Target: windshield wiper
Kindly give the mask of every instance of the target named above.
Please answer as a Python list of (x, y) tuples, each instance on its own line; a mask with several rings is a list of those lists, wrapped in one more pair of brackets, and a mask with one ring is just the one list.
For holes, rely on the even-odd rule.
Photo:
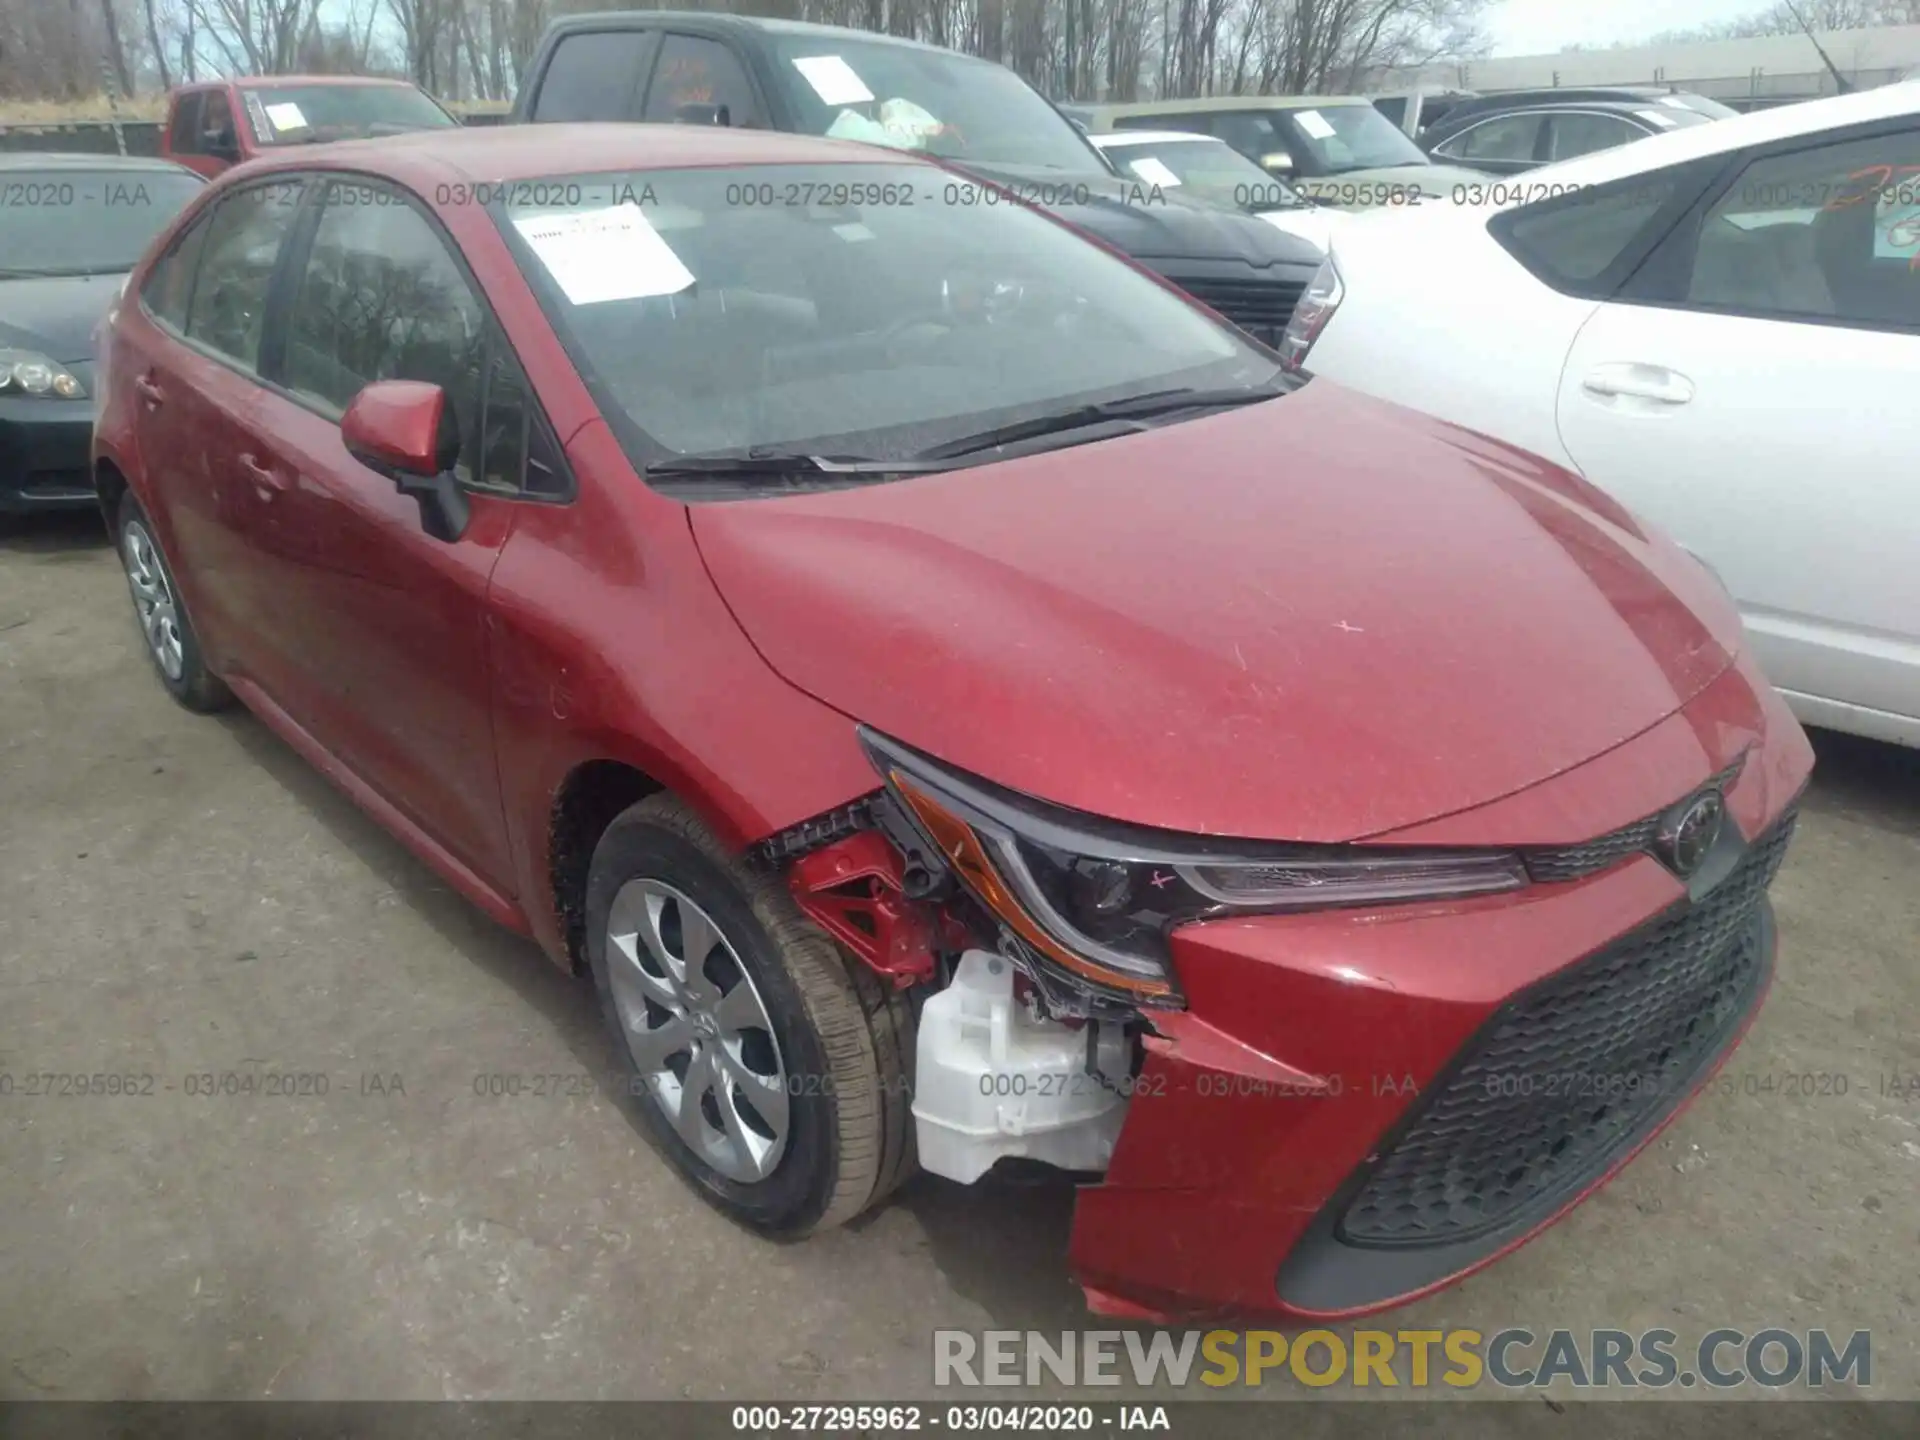
[(653, 461), (644, 468), (647, 476), (681, 479), (701, 477), (726, 478), (787, 475), (811, 478), (862, 477), (933, 473), (956, 468), (949, 464), (920, 457), (897, 461), (850, 457), (835, 457), (795, 452), (759, 450), (740, 455), (691, 455)]
[[(994, 428), (948, 441), (919, 452), (918, 459), (942, 461), (1057, 433), (1140, 420), (1157, 415), (1192, 409), (1235, 407), (1274, 399), (1291, 392), (1284, 388), (1267, 387), (1223, 389), (1185, 387), (1144, 393), (1114, 401), (1087, 405)], [(1137, 424), (1132, 430), (1147, 428)]]

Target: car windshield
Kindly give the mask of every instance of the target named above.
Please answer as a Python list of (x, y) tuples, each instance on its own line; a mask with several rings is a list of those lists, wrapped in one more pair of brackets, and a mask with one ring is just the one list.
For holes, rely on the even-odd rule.
[(950, 52), (894, 43), (854, 41), (837, 36), (774, 35), (774, 55), (801, 131), (919, 150), (939, 156), (983, 163), (1107, 175), (1098, 157), (1080, 131), (1013, 72), (1000, 65)]
[(250, 88), (243, 91), (250, 124), (258, 143), (264, 146), (359, 138), (423, 129), (454, 127), (457, 122), (424, 93), (409, 84), (378, 84), (374, 85), (321, 85)]
[(0, 278), (120, 273), (130, 270), (151, 239), (200, 189), (203, 182), (192, 173), (176, 169), (85, 170), (68, 168), (43, 170), (0, 169)]
[(1126, 177), (1166, 190), (1178, 187), (1182, 196), (1191, 196), (1252, 211), (1304, 207), (1307, 202), (1291, 186), (1272, 176), (1223, 141), (1207, 137), (1128, 140), (1101, 147)]
[(1407, 135), (1369, 103), (1276, 110), (1265, 112), (1281, 125), (1282, 142), (1275, 147), (1281, 150), (1305, 149), (1315, 163), (1300, 169), (1326, 175), (1366, 169), (1429, 165), (1429, 159)]
[(1167, 389), (1248, 390), (1274, 382), (1276, 361), (1164, 287), (1026, 206), (967, 204), (969, 187), (932, 166), (879, 163), (694, 169), (565, 178), (511, 187), (545, 206), (496, 201), (492, 211), (561, 340), (637, 467), (690, 455), (745, 455), (750, 449), (899, 461), (989, 429)]

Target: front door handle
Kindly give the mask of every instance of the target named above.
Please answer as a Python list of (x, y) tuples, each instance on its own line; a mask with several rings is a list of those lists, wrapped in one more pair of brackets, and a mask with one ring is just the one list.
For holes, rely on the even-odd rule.
[(290, 487), (290, 480), (272, 465), (249, 453), (239, 456), (240, 462), (261, 492), (263, 498), (271, 498), (272, 494), (284, 492)]
[(1628, 399), (1648, 401), (1663, 406), (1682, 406), (1694, 399), (1695, 387), (1688, 377), (1661, 366), (1635, 363), (1611, 363), (1597, 366), (1582, 380), (1582, 387), (1591, 395), (1605, 399)]

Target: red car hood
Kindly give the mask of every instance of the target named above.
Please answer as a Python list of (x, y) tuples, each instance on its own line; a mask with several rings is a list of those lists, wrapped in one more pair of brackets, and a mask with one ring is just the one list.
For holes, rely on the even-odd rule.
[(1334, 842), (1379, 834), (1511, 794), (1614, 747), (1674, 712), (1729, 665), (1739, 623), (1692, 561), (1565, 471), (1479, 436), (1316, 380), (1288, 398), (1120, 439), (865, 489), (691, 507), (694, 532), (720, 590), (757, 648), (782, 676), (826, 703), (956, 767), (1078, 810), (1181, 832)]

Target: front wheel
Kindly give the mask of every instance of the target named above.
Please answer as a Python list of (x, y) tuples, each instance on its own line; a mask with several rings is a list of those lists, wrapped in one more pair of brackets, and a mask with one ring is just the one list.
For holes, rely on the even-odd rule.
[(118, 547), (147, 653), (170, 696), (190, 710), (206, 713), (227, 707), (234, 698), (226, 685), (207, 668), (197, 636), (149, 520), (130, 489), (121, 498), (117, 518)]
[(843, 1223), (879, 1201), (913, 1169), (912, 1125), (906, 1071), (913, 1049), (911, 1016), (903, 996), (841, 952), (803, 916), (780, 879), (735, 856), (674, 796), (655, 795), (620, 814), (594, 850), (587, 892), (588, 959), (638, 1112), (656, 1143), (711, 1204), (764, 1234), (797, 1236)]

